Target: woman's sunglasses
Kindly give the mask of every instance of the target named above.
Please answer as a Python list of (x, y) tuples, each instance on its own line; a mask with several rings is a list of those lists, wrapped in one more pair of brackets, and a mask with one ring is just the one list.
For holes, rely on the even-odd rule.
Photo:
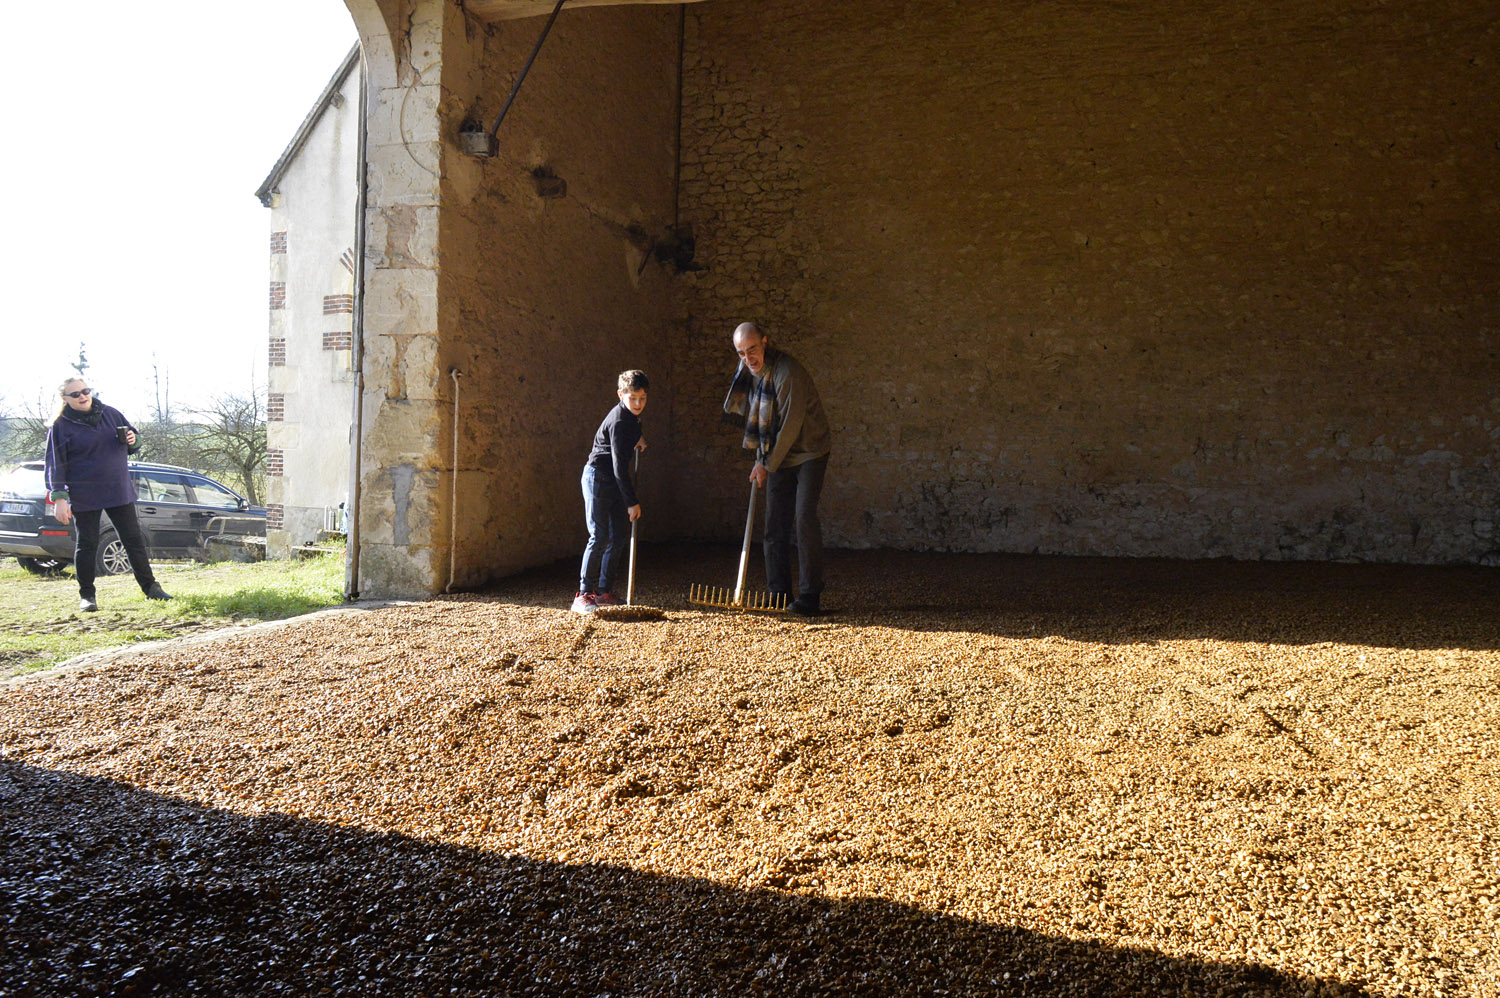
[(66, 397), (75, 399), (86, 396), (90, 396), (92, 392), (91, 388), (87, 388), (76, 391), (63, 393)]

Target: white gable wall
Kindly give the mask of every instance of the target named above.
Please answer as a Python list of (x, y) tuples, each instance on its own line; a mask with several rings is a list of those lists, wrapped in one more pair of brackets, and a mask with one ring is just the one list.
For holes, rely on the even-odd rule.
[[(324, 524), (326, 509), (347, 501), (353, 382), (351, 361), (359, 120), (358, 71), (350, 74), (280, 178), (272, 204), (271, 241), (271, 360), (269, 368), (268, 497), (272, 518), (267, 540), (271, 555), (286, 555), (291, 547), (315, 541)], [(277, 307), (276, 283), (282, 282), (281, 307)]]

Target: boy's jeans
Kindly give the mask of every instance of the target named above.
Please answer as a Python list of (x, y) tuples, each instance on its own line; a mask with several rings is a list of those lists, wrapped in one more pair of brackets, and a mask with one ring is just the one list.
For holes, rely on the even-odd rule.
[(585, 466), (581, 481), (589, 539), (584, 552), (580, 572), (579, 592), (609, 592), (618, 567), (620, 557), (628, 542), (630, 524), (628, 512), (611, 471), (597, 469), (591, 464)]

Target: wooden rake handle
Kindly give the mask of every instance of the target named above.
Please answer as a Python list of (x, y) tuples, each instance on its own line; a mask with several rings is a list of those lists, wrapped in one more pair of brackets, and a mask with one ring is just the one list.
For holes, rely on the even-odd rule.
[[(637, 520), (631, 521), (631, 532), (629, 544), (628, 577), (627, 583), (626, 606), (633, 605), (633, 600), (635, 585), (636, 536)], [(641, 451), (637, 449), (634, 455), (634, 473), (637, 490), (639, 489), (639, 460)]]
[(753, 522), (757, 496), (758, 482), (751, 480), (749, 500), (741, 556), (739, 563), (734, 599), (735, 605), (741, 605), (747, 571), (749, 555), (753, 531)]

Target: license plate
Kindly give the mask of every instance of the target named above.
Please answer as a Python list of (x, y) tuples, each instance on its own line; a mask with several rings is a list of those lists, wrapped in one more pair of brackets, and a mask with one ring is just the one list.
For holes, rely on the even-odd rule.
[(32, 508), (30, 503), (20, 503), (8, 502), (0, 506), (0, 513), (9, 514), (24, 514), (32, 512)]

